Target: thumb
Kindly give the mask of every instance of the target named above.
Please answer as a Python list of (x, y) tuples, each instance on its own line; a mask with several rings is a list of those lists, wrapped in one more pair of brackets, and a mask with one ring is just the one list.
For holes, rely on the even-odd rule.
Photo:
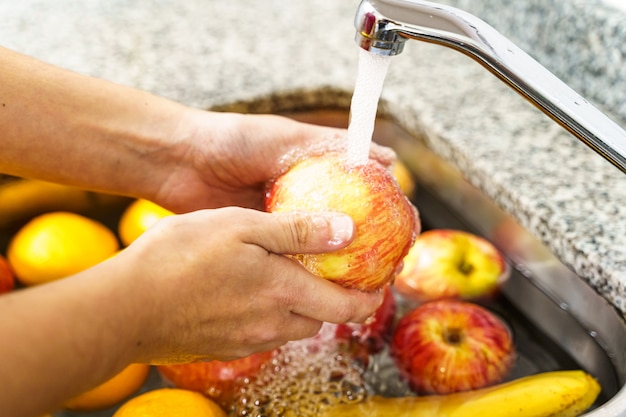
[(353, 238), (355, 228), (352, 218), (345, 214), (334, 212), (295, 212), (267, 213), (259, 212), (263, 218), (248, 229), (250, 233), (247, 243), (256, 244), (273, 253), (283, 254), (321, 253), (334, 251), (349, 245)]

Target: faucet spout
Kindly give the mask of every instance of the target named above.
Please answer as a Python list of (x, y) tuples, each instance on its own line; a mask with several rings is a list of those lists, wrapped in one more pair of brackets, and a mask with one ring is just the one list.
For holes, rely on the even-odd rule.
[(413, 39), (446, 46), (468, 55), (487, 69), (554, 120), (626, 174), (626, 131), (491, 26), (475, 16), (453, 7), (427, 1), (415, 0), (362, 0), (355, 15), (356, 41), (361, 48), (380, 55), (397, 55), (403, 51), (406, 40)]

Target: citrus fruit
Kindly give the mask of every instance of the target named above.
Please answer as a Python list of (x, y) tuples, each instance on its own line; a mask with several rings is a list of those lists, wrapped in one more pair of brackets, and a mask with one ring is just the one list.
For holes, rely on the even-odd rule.
[(123, 244), (127, 246), (129, 245), (155, 223), (162, 218), (168, 216), (173, 215), (174, 213), (148, 200), (138, 199), (131, 203), (125, 210), (120, 219), (118, 226), (118, 233)]
[(149, 372), (150, 366), (145, 364), (131, 364), (109, 380), (94, 388), (78, 396), (71, 399), (65, 403), (65, 408), (81, 411), (93, 411), (108, 408), (122, 401), (139, 390), (146, 380)]
[(7, 260), (4, 256), (0, 255), (0, 294), (5, 293), (10, 291), (14, 288), (15, 284), (14, 274), (10, 265)]
[(120, 407), (112, 417), (226, 417), (226, 413), (213, 401), (199, 393), (187, 390), (175, 388), (161, 388), (144, 393), (129, 400)]
[(406, 165), (397, 159), (392, 165), (392, 173), (394, 177), (397, 181), (404, 194), (411, 196), (415, 188), (415, 181), (414, 181), (411, 173)]
[(9, 243), (7, 257), (19, 282), (28, 285), (33, 285), (48, 282), (74, 274), (90, 267), (108, 258), (119, 249), (119, 244), (114, 232), (101, 223), (81, 215), (68, 212), (52, 212), (35, 217), (18, 230)]

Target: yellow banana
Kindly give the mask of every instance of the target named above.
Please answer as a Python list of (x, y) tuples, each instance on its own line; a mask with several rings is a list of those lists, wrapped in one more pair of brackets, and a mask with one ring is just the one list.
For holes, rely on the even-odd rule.
[(436, 396), (389, 398), (374, 396), (359, 404), (344, 404), (330, 407), (322, 413), (322, 417), (380, 417), (384, 416), (395, 417), (474, 417), (478, 416), (501, 417), (577, 417), (593, 404), (602, 389), (593, 377), (579, 369), (572, 371), (558, 371), (541, 373), (490, 387), (467, 392)]

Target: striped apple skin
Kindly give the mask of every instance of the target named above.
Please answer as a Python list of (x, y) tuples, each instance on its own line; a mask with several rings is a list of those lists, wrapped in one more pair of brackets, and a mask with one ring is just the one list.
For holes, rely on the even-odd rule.
[(302, 254), (294, 256), (312, 273), (335, 282), (345, 287), (369, 291), (378, 290), (392, 281), (398, 266), (412, 245), (419, 230), (419, 221), (416, 209), (402, 191), (394, 178), (386, 168), (373, 159), (362, 165), (348, 165), (342, 154), (328, 154), (300, 161), (271, 183), (266, 194), (266, 210), (270, 212), (311, 211), (324, 211), (343, 212), (351, 216), (355, 224), (355, 238), (349, 246), (331, 253), (317, 254)]
[(421, 394), (446, 394), (476, 389), (502, 382), (509, 373), (513, 365), (515, 357), (515, 349), (512, 334), (508, 325), (492, 312), (474, 303), (450, 299), (427, 302), (410, 311), (401, 318), (396, 326), (390, 347), (390, 351), (401, 373), (413, 390)]

